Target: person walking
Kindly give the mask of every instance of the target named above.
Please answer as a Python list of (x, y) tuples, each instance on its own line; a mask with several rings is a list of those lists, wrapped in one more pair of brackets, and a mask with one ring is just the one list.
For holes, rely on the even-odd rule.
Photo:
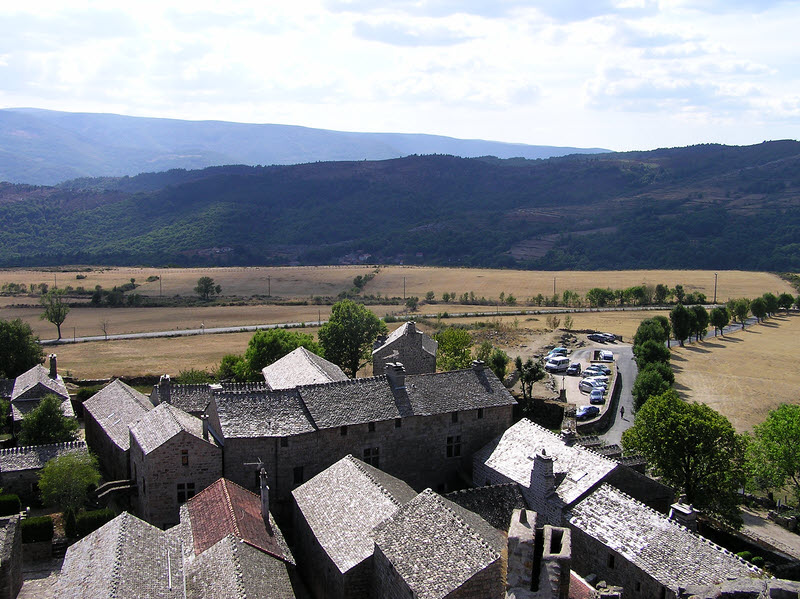
[(620, 409), (620, 415), (623, 420), (624, 418), (624, 416), (625, 410), (623, 405)]

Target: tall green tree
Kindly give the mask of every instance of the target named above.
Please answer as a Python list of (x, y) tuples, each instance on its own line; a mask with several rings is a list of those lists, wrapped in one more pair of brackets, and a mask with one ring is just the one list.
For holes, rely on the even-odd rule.
[(794, 302), (794, 297), (790, 294), (785, 292), (780, 294), (778, 298), (778, 304), (779, 308), (784, 309), (787, 313), (792, 306)]
[(666, 334), (660, 322), (653, 319), (644, 319), (639, 325), (633, 339), (634, 345), (640, 345), (649, 339), (663, 344), (669, 339), (668, 334)]
[(672, 329), (675, 339), (679, 341), (680, 346), (684, 347), (684, 340), (691, 334), (691, 316), (689, 311), (680, 303), (670, 312), (670, 320)]
[(664, 336), (668, 349), (670, 346), (670, 336), (672, 330), (670, 320), (665, 316), (661, 315), (657, 315), (650, 319), (660, 324), (664, 332)]
[(263, 380), (261, 372), (264, 367), (269, 365), (288, 354), (299, 347), (303, 347), (309, 351), (321, 356), (325, 355), (322, 348), (311, 335), (283, 329), (277, 329), (258, 330), (252, 337), (244, 354), (245, 378), (252, 381)]
[(42, 348), (38, 342), (38, 337), (34, 335), (29, 324), (24, 322), (20, 319), (8, 320), (0, 319), (0, 378), (15, 378), (36, 365), (43, 362), (44, 356)]
[(755, 317), (756, 317), (758, 321), (763, 321), (766, 317), (768, 312), (767, 308), (767, 304), (763, 297), (759, 297), (754, 299), (750, 302), (750, 310)]
[(671, 355), (670, 350), (665, 347), (663, 343), (650, 339), (641, 344), (634, 345), (633, 350), (639, 368), (643, 368), (645, 365), (656, 362), (669, 363)]
[(718, 329), (722, 335), (724, 327), (728, 325), (730, 320), (730, 316), (727, 307), (723, 306), (719, 306), (712, 309), (709, 316), (710, 322), (715, 328), (715, 336)]
[(748, 459), (755, 477), (764, 487), (780, 489), (788, 484), (792, 487), (798, 502), (800, 502), (800, 441), (800, 405), (783, 404), (776, 409), (771, 411), (764, 422), (755, 427), (753, 439), (748, 449)]
[(532, 388), (534, 384), (547, 376), (543, 366), (539, 361), (535, 361), (529, 357), (524, 363), (519, 355), (516, 359), (516, 367), (520, 374), (520, 381), (523, 392), (523, 399), (530, 399), (532, 394)]
[(469, 367), (471, 360), (470, 349), (472, 345), (472, 341), (471, 337), (467, 331), (463, 329), (454, 327), (448, 327), (439, 332), (434, 335), (434, 339), (438, 342), (437, 355), (437, 369), (444, 371), (456, 370)]
[(648, 399), (653, 396), (661, 395), (670, 389), (670, 385), (663, 377), (659, 371), (651, 368), (647, 368), (640, 371), (637, 375), (632, 388), (632, 393), (634, 401), (634, 409), (638, 412)]
[(47, 462), (39, 475), (39, 480), (38, 484), (44, 504), (60, 507), (63, 511), (76, 512), (85, 505), (90, 492), (101, 480), (96, 458), (90, 454), (74, 452), (62, 455)]
[(662, 305), (666, 303), (667, 296), (669, 295), (669, 288), (665, 285), (660, 283), (655, 286), (654, 297), (654, 303), (657, 305)]
[(57, 327), (58, 339), (61, 340), (61, 326), (65, 320), (70, 308), (65, 300), (65, 291), (57, 288), (49, 291), (40, 298), (40, 303), (44, 308), (44, 312), (39, 316), (43, 320), (47, 320)]
[(20, 445), (40, 445), (64, 442), (73, 440), (77, 437), (78, 423), (75, 419), (64, 416), (62, 408), (62, 401), (57, 395), (49, 394), (42, 399), (38, 406), (28, 413), (22, 421), (19, 436)]
[(510, 361), (510, 358), (504, 350), (494, 347), (486, 363), (500, 381), (504, 380), (506, 373), (507, 367)]
[(654, 474), (678, 491), (685, 493), (687, 502), (716, 515), (734, 527), (740, 527), (741, 521), (738, 506), (740, 500), (739, 489), (743, 486), (746, 476), (744, 461), (747, 444), (746, 438), (736, 433), (731, 424), (726, 418), (704, 404), (686, 402), (671, 390), (659, 395), (650, 397), (637, 412), (634, 426), (623, 433), (622, 441), (625, 451), (638, 453), (646, 458)]
[(767, 292), (762, 295), (762, 299), (764, 300), (767, 314), (770, 316), (774, 315), (779, 309), (779, 304), (777, 296), (770, 292)]
[(319, 332), (319, 342), (327, 359), (340, 366), (348, 376), (355, 377), (357, 372), (370, 357), (373, 344), (379, 335), (388, 333), (386, 325), (365, 307), (350, 300), (343, 300), (333, 305), (328, 322), (321, 326)]
[(750, 312), (750, 300), (743, 298), (733, 299), (728, 301), (727, 307), (732, 316), (745, 328), (747, 318)]
[(214, 295), (219, 295), (221, 292), (221, 286), (215, 283), (214, 279), (207, 276), (203, 276), (198, 279), (196, 286), (193, 290), (204, 300), (209, 300)]
[(694, 317), (692, 324), (692, 332), (695, 336), (695, 337), (698, 342), (707, 332), (710, 317), (708, 312), (704, 306), (698, 304), (690, 307), (689, 309)]

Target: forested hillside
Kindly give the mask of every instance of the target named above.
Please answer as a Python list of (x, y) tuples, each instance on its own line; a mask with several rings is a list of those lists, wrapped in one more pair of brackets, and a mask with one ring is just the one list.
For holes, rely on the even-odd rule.
[(215, 167), (197, 171), (178, 170), (132, 177), (76, 180), (57, 187), (0, 185), (0, 265), (109, 264), (262, 264), (366, 262), (564, 269), (653, 268), (728, 268), (800, 271), (800, 142), (780, 141), (745, 147), (708, 145), (644, 152), (574, 156), (544, 160), (465, 159), (439, 155), (410, 157), (385, 161), (333, 162), (267, 167)]

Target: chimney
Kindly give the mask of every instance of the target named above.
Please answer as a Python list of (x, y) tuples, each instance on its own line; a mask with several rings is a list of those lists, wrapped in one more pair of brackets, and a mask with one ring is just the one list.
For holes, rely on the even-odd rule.
[(405, 370), (403, 364), (399, 362), (395, 363), (387, 363), (385, 366), (385, 372), (388, 379), (393, 390), (405, 389)]
[(388, 337), (384, 335), (379, 335), (373, 344), (373, 351), (377, 350), (385, 344)]
[(483, 371), (485, 367), (485, 363), (481, 360), (473, 360), (471, 363), (471, 367), (477, 372)]
[(546, 450), (542, 449), (541, 453), (537, 453), (534, 458), (534, 465), (531, 474), (531, 489), (537, 497), (544, 499), (555, 492), (554, 461), (554, 457), (546, 455)]
[(416, 325), (415, 321), (408, 321), (406, 330), (406, 334), (412, 334), (416, 333)]
[(261, 510), (265, 523), (269, 523), (269, 487), (267, 483), (267, 475), (265, 470), (262, 466), (259, 477), (260, 481)]
[(165, 374), (160, 377), (158, 388), (158, 403), (171, 403), (171, 382), (169, 374)]
[(697, 513), (691, 504), (675, 503), (670, 506), (669, 519), (673, 520), (686, 528), (694, 532), (697, 532)]
[(57, 379), (58, 375), (57, 368), (57, 358), (56, 354), (49, 354), (49, 377), (53, 379)]
[(202, 431), (203, 439), (207, 441), (209, 440), (209, 431), (208, 414), (202, 414), (201, 417), (202, 427)]

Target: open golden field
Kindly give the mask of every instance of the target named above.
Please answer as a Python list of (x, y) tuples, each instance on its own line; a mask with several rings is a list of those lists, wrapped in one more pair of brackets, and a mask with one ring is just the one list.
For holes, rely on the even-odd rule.
[(745, 330), (681, 348), (673, 348), (672, 363), (676, 378), (676, 388), (685, 399), (705, 403), (729, 418), (738, 432), (748, 431), (764, 420), (768, 412), (782, 403), (800, 403), (800, 371), (797, 367), (797, 355), (800, 348), (800, 315), (793, 313), (787, 315), (778, 315), (760, 324), (751, 326)]
[[(154, 296), (194, 295), (193, 289), (199, 277), (209, 276), (222, 286), (222, 295), (246, 297), (268, 294), (283, 298), (308, 298), (312, 296), (333, 296), (351, 287), (353, 278), (374, 271), (375, 266), (325, 266), (321, 267), (254, 267), (177, 269), (165, 268), (95, 268), (90, 271), (77, 270), (66, 272), (13, 269), (0, 270), (0, 286), (8, 282), (31, 284), (43, 283), (92, 289), (98, 284), (107, 289), (126, 283), (133, 277), (139, 285), (137, 293)], [(433, 291), (439, 299), (444, 292), (462, 293), (472, 291), (479, 297), (496, 298), (503, 292), (512, 294), (521, 301), (540, 294), (553, 296), (554, 281), (557, 295), (568, 289), (582, 295), (593, 287), (625, 288), (644, 283), (651, 284), (663, 283), (672, 287), (681, 283), (687, 291), (703, 291), (711, 300), (714, 292), (714, 272), (689, 270), (589, 271), (536, 271), (389, 266), (383, 266), (365, 288), (367, 294), (402, 297), (405, 283), (405, 295), (423, 298), (427, 291)], [(793, 291), (789, 284), (770, 273), (739, 271), (718, 271), (717, 299), (722, 302), (732, 297), (755, 297), (767, 291), (778, 292)], [(160, 288), (159, 281), (145, 282), (151, 276), (161, 277)], [(77, 274), (87, 278), (78, 281)]]

